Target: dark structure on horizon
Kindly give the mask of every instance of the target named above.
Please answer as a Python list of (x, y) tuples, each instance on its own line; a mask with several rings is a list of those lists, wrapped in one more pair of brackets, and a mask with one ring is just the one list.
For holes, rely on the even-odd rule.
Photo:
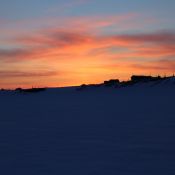
[(109, 87), (125, 87), (133, 85), (138, 83), (155, 82), (159, 82), (159, 81), (168, 79), (174, 77), (174, 75), (169, 77), (153, 76), (137, 75), (133, 75), (130, 80), (126, 81), (121, 81), (121, 82), (117, 79), (113, 79), (106, 81), (102, 82), (104, 83), (98, 84), (90, 84), (88, 85), (84, 84), (80, 86), (77, 90), (81, 90), (85, 89), (89, 87), (102, 87), (100, 86)]
[(155, 77), (151, 76), (137, 75), (133, 75), (131, 78), (131, 81), (134, 82), (143, 82), (156, 81), (164, 79), (165, 78), (163, 78), (159, 76)]
[[(102, 82), (104, 83), (96, 84), (83, 84), (78, 87), (77, 90), (83, 90), (87, 88), (92, 88), (97, 87), (95, 88), (102, 87), (115, 87), (113, 88), (124, 87), (131, 86), (138, 83), (156, 82), (157, 83), (161, 82), (161, 80), (167, 80), (171, 78), (174, 78), (174, 74), (173, 76), (165, 77), (157, 76), (153, 77), (155, 76), (136, 75), (132, 75), (130, 80), (126, 81), (119, 81), (119, 79), (113, 79)], [(15, 89), (16, 92), (25, 93), (35, 93), (44, 91), (48, 88), (30, 88), (28, 89), (19, 88)], [(10, 91), (12, 90), (0, 89), (0, 91)]]

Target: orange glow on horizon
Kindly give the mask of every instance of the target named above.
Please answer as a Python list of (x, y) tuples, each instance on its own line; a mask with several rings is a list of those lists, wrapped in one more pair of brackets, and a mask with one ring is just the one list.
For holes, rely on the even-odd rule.
[(132, 74), (158, 75), (172, 75), (175, 71), (175, 63), (174, 59), (175, 53), (175, 33), (171, 32), (159, 32), (136, 34), (106, 34), (98, 31), (104, 27), (108, 27), (117, 22), (122, 22), (131, 18), (135, 18), (135, 15), (130, 14), (119, 17), (114, 17), (110, 16), (105, 19), (94, 18), (92, 21), (88, 18), (69, 20), (64, 23), (64, 28), (53, 27), (53, 28), (32, 33), (32, 34), (16, 36), (10, 40), (10, 44), (18, 47), (13, 47), (9, 49), (0, 49), (0, 62), (1, 66), (0, 71), (0, 88), (14, 88), (21, 87), (25, 88), (32, 87), (52, 87), (71, 86), (83, 84), (100, 83), (108, 79), (117, 78), (121, 80), (128, 80)]

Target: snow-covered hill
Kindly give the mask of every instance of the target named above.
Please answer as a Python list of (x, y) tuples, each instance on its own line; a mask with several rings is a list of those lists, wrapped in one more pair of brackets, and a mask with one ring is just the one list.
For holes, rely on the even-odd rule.
[(13, 91), (0, 91), (0, 174), (5, 175), (104, 175), (175, 175), (175, 80), (173, 77), (168, 79), (156, 82), (138, 83), (131, 86), (115, 88), (111, 87), (89, 87), (78, 91), (76, 87), (68, 88), (48, 89), (45, 91), (37, 93), (21, 93)]

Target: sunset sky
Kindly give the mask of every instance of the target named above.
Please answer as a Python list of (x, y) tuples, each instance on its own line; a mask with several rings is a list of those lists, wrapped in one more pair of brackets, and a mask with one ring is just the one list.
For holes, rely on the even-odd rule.
[(0, 88), (14, 88), (21, 87), (25, 88), (34, 87), (55, 87), (76, 85), (92, 83), (99, 83), (106, 79), (118, 78), (121, 80), (127, 80), (133, 74), (158, 75), (172, 75), (175, 71), (175, 0), (1, 0), (0, 5)]

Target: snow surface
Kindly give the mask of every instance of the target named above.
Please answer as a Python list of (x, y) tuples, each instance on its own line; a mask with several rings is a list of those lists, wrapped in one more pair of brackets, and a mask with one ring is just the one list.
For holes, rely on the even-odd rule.
[(88, 88), (78, 92), (75, 88), (67, 88), (51, 89), (38, 93), (27, 94), (10, 91), (6, 92), (0, 91), (0, 174), (5, 175), (175, 175), (175, 107), (174, 103), (175, 99), (175, 81), (174, 78), (156, 83), (149, 83), (137, 84), (131, 87), (120, 88), (98, 87)]

